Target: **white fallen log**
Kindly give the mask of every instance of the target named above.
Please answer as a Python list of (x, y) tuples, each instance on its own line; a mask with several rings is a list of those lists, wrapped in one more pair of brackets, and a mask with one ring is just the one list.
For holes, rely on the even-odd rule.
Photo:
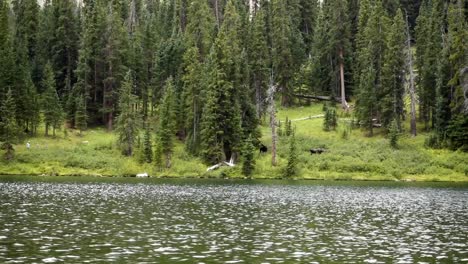
[(144, 172), (145, 173), (136, 174), (136, 177), (149, 177), (148, 173)]

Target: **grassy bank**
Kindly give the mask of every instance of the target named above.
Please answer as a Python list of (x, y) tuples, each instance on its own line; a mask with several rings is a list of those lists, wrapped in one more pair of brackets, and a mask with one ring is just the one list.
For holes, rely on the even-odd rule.
[[(365, 137), (361, 130), (352, 130), (346, 138), (342, 136), (347, 126), (346, 118), (342, 117), (336, 132), (324, 132), (322, 128), (323, 118), (293, 121), (293, 125), (296, 129), (296, 140), (298, 148), (299, 172), (297, 178), (304, 179), (367, 180), (457, 181), (468, 181), (468, 153), (428, 149), (424, 147), (424, 140), (429, 135), (421, 134), (414, 138), (410, 137), (407, 132), (400, 138), (398, 149), (391, 149), (387, 139), (380, 133), (371, 138)], [(161, 171), (152, 164), (141, 163), (135, 158), (123, 157), (115, 145), (116, 136), (101, 129), (92, 129), (79, 136), (76, 131), (68, 131), (67, 135), (61, 134), (56, 138), (39, 137), (30, 139), (31, 147), (28, 151), (25, 143), (15, 146), (16, 152), (15, 160), (9, 162), (0, 160), (0, 174), (67, 175), (84, 175), (127, 176), (145, 172), (152, 176), (191, 177), (241, 177), (241, 167), (224, 168), (211, 172), (206, 172), (207, 167), (197, 158), (191, 156), (184, 151), (184, 144), (177, 142), (171, 169)], [(271, 167), (271, 153), (263, 154), (256, 153), (256, 163), (255, 178), (281, 178), (287, 162), (288, 148), (288, 139), (282, 136), (279, 141), (278, 154), (278, 166)], [(283, 121), (287, 117), (292, 120), (322, 114), (322, 104), (313, 106), (279, 110), (278, 118)], [(268, 127), (262, 125), (263, 143), (270, 148), (271, 138)], [(308, 150), (317, 147), (325, 147), (327, 152), (320, 155), (311, 155)]]

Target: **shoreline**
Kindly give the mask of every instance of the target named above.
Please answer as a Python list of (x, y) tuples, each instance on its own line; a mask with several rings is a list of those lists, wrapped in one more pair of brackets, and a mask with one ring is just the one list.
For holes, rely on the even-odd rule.
[(138, 177), (135, 175), (113, 175), (91, 174), (33, 174), (24, 174), (12, 173), (14, 174), (0, 172), (0, 177), (17, 176), (50, 177), (69, 177), (112, 178), (117, 178), (121, 179), (125, 178), (148, 179), (187, 179), (185, 180), (194, 179), (208, 179), (231, 180), (266, 180), (289, 181), (314, 181), (318, 182), (322, 181), (349, 182), (379, 182), (412, 183), (468, 183), (468, 179), (464, 180), (452, 180), (436, 179), (433, 177), (422, 177), (422, 175), (414, 175), (419, 178), (407, 178), (399, 179), (381, 178), (377, 179), (365, 178), (359, 178), (331, 177), (327, 178), (311, 177), (295, 177), (291, 178), (277, 177), (254, 177), (250, 178), (244, 177), (222, 177), (213, 175), (199, 176), (170, 176), (166, 175), (162, 176), (156, 176)]

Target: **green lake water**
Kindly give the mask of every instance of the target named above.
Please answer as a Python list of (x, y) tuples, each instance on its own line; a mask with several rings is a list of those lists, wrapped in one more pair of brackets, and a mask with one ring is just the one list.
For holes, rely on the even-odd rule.
[(120, 178), (0, 176), (0, 263), (387, 263), (468, 263), (468, 184), (462, 183), (341, 182), (299, 181), (199, 180), (193, 179), (183, 180)]

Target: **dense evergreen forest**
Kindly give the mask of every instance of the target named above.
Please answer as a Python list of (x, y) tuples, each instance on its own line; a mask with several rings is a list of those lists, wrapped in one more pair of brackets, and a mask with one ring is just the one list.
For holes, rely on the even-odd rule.
[(137, 138), (144, 140), (146, 159), (170, 166), (174, 140), (185, 141), (187, 152), (202, 158), (208, 164), (215, 164), (241, 153), (249, 160), (253, 147), (259, 145), (259, 123), (270, 119), (269, 103), (276, 101), (284, 107), (298, 106), (319, 99), (334, 100), (351, 113), (366, 135), (372, 136), (375, 127), (382, 127), (384, 131), (403, 130), (403, 120), (411, 120), (411, 129), (404, 132), (416, 135), (416, 121), (424, 125), (417, 127), (432, 132), (428, 146), (468, 150), (468, 1), (464, 0), (171, 0), (44, 0), (41, 4), (35, 0), (0, 0), (0, 135), (3, 142), (12, 142), (38, 134), (38, 127), (44, 126), (45, 133), (55, 135), (57, 129), (67, 126), (83, 131), (89, 127), (102, 126), (117, 132), (123, 155), (133, 155)]

